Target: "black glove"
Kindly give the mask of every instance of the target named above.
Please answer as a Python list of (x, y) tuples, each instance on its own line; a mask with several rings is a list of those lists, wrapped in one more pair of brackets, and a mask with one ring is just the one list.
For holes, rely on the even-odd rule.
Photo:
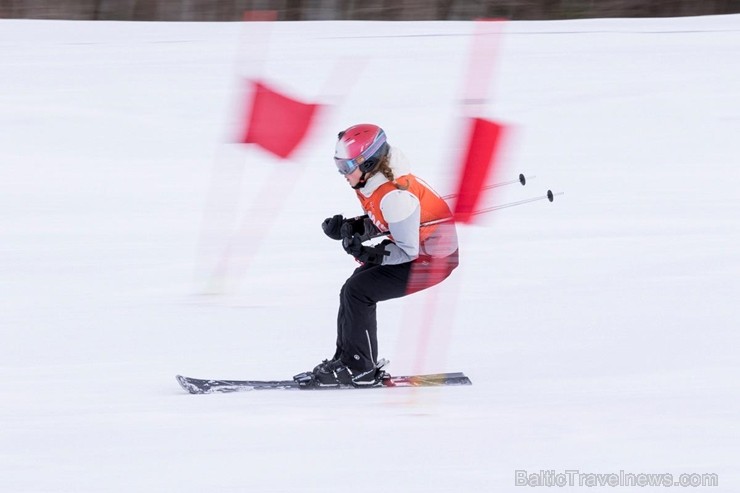
[[(365, 219), (367, 216), (358, 217), (346, 219), (341, 231), (342, 237), (350, 237), (355, 234), (364, 235), (365, 231)], [(347, 233), (349, 231), (345, 225), (349, 225), (351, 228), (351, 233)]]
[(342, 239), (341, 233), (342, 227), (345, 221), (342, 215), (338, 214), (330, 218), (325, 219), (322, 224), (322, 228), (325, 234), (334, 240), (338, 240)]
[(341, 215), (338, 214), (330, 218), (327, 218), (323, 221), (322, 226), (324, 233), (332, 239), (339, 240), (345, 237), (350, 237), (356, 233), (362, 235), (365, 233), (365, 221), (366, 216), (362, 216), (353, 218), (346, 219)]
[[(385, 250), (385, 243), (369, 247), (363, 245), (359, 234), (355, 234), (350, 237), (344, 237), (342, 240), (342, 245), (345, 251), (352, 256), (358, 261), (364, 264), (382, 264), (384, 256), (391, 254)], [(342, 233), (345, 229), (344, 227)]]

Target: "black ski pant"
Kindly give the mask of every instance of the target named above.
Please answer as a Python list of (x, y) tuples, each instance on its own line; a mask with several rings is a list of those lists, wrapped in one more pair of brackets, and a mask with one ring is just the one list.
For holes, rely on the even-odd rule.
[(458, 252), (456, 251), (451, 255), (444, 258), (421, 257), (411, 262), (393, 265), (381, 265), (365, 264), (356, 269), (343, 286), (340, 292), (340, 302), (337, 324), (337, 349), (335, 356), (351, 369), (360, 372), (371, 369), (376, 365), (378, 352), (376, 306), (378, 302), (401, 297), (435, 285), (449, 276), (459, 263)]

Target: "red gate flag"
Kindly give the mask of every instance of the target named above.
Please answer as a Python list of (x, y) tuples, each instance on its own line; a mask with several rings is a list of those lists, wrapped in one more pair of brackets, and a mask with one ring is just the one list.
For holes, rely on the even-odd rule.
[(271, 153), (281, 158), (286, 159), (294, 152), (304, 139), (315, 119), (320, 104), (306, 103), (285, 95), (271, 88), (262, 82), (250, 80), (249, 83), (253, 85), (253, 95), (251, 101), (251, 110), (241, 142), (246, 143), (254, 143)]
[(498, 162), (498, 151), (500, 147), (501, 139), (505, 126), (496, 122), (479, 118), (471, 118), (471, 129), (466, 156), (462, 166), (456, 201), (453, 213), (456, 221), (464, 223), (471, 223), (481, 198), (482, 192), (489, 177), (493, 176), (493, 172)]

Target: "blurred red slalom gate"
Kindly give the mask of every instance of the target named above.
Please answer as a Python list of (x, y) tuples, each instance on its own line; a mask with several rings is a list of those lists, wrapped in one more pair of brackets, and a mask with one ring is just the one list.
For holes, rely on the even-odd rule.
[(242, 127), (239, 142), (246, 144), (256, 144), (264, 150), (282, 159), (289, 159), (304, 141), (316, 120), (317, 114), (322, 106), (318, 104), (299, 100), (278, 89), (274, 84), (266, 81), (258, 74), (263, 71), (263, 55), (269, 52), (269, 41), (273, 21), (277, 20), (277, 10), (252, 10), (244, 12), (243, 18), (249, 28), (247, 31), (249, 38), (243, 42), (248, 47), (244, 63), (249, 65), (255, 75), (246, 79), (245, 93), (247, 94)]
[[(484, 117), (490, 105), (489, 92), (494, 79), (494, 63), (501, 44), (504, 24), (501, 19), (487, 19), (476, 22), (472, 34), (467, 73), (461, 96), (461, 139), (463, 151), (456, 162), (457, 169), (456, 199), (451, 208), (455, 222), (470, 223), (481, 205), (484, 194), (500, 166), (502, 142), (507, 128), (504, 124)], [(418, 327), (415, 340), (408, 339), (407, 344), (414, 348), (413, 371), (420, 372), (426, 369), (426, 364), (434, 354), (436, 365), (447, 353), (445, 341), (450, 341), (458, 288), (456, 282), (445, 281), (460, 262), (457, 252), (448, 258), (432, 258), (413, 263), (406, 294), (415, 293), (438, 283), (442, 286), (433, 288), (424, 295), (422, 315), (413, 322)]]
[[(266, 76), (266, 66), (273, 58), (270, 54), (270, 41), (277, 16), (277, 11), (245, 11), (243, 28), (238, 45), (236, 65), (238, 98), (236, 106), (236, 121), (230, 141), (238, 143), (240, 148), (256, 149), (270, 156), (257, 156), (250, 153), (221, 152), (214, 163), (198, 249), (196, 268), (196, 282), (204, 281), (202, 294), (220, 294), (235, 293), (238, 289), (275, 222), (273, 218), (283, 210), (286, 200), (301, 180), (301, 175), (308, 168), (301, 160), (299, 152), (319, 126), (330, 105), (325, 103), (326, 95), (321, 93), (311, 101), (290, 92), (280, 84), (280, 80), (273, 80)], [(241, 186), (251, 166), (265, 167), (271, 172), (264, 184), (251, 188), (247, 196)], [(274, 183), (280, 183), (280, 193), (275, 193)], [(287, 162), (292, 162), (292, 166), (283, 166)]]
[(481, 116), (491, 103), (489, 95), (494, 73), (494, 63), (501, 46), (504, 22), (500, 19), (482, 19), (475, 22), (467, 76), (462, 98), (467, 128), (465, 150), (459, 169), (457, 195), (453, 210), (455, 220), (462, 223), (471, 223), (482, 198), (487, 182), (494, 178), (500, 162), (500, 151), (505, 129), (503, 124)]
[(464, 223), (471, 223), (478, 207), (485, 187), (489, 178), (493, 176), (498, 160), (502, 137), (505, 127), (497, 122), (481, 118), (471, 118), (470, 123), (470, 132), (465, 156), (462, 163), (457, 192), (457, 197), (452, 211), (456, 221)]
[(303, 102), (286, 95), (269, 86), (264, 82), (256, 80), (248, 80), (252, 96), (247, 109), (246, 127), (240, 142), (247, 144), (251, 143), (256, 144), (265, 150), (283, 159), (288, 159), (304, 140), (313, 124), (319, 109), (322, 105)]

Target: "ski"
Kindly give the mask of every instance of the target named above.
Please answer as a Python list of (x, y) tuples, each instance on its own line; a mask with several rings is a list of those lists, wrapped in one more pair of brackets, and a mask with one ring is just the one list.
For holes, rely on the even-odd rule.
[[(216, 380), (200, 379), (176, 375), (177, 381), (182, 388), (191, 394), (226, 393), (259, 390), (339, 390), (359, 388), (353, 386), (331, 387), (301, 387), (295, 380), (277, 380), (273, 381), (253, 380)], [(367, 388), (418, 387), (431, 387), (448, 386), (471, 385), (470, 379), (461, 372), (455, 373), (445, 373), (425, 375), (399, 376), (388, 376), (382, 380), (383, 384)]]

